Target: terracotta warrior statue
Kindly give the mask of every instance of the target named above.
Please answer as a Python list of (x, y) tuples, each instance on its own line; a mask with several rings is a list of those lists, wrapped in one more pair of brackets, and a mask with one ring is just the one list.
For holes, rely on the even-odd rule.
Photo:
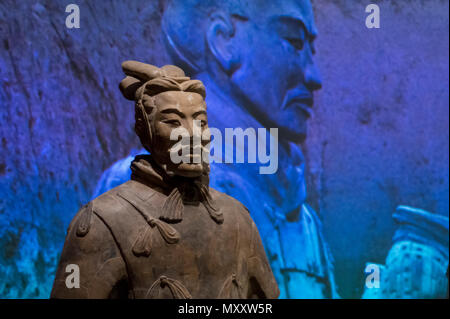
[[(151, 155), (138, 155), (131, 165), (132, 175), (130, 180), (92, 200), (79, 211), (69, 226), (51, 295), (54, 298), (278, 298), (279, 290), (266, 256), (258, 231), (247, 209), (237, 200), (209, 187), (209, 164), (205, 161), (194, 161), (195, 156), (191, 155), (189, 160), (176, 164), (171, 159), (173, 148), (179, 141), (171, 139), (173, 129), (181, 128), (189, 132), (191, 142), (194, 132), (194, 121), (201, 123), (201, 132), (208, 130), (204, 84), (198, 80), (190, 80), (179, 67), (168, 65), (161, 68), (134, 61), (126, 61), (122, 66), (126, 76), (119, 86), (126, 99), (135, 100), (135, 130), (145, 148)], [(79, 286), (67, 285), (67, 269), (78, 268)], [(209, 140), (203, 139), (200, 146), (204, 148)]]
[[(224, 135), (227, 128), (278, 128), (279, 134), (278, 153), (278, 170), (273, 174), (260, 174), (261, 163), (219, 163), (211, 161), (210, 185), (242, 202), (249, 209), (261, 235), (271, 267), (280, 289), (280, 298), (339, 298), (334, 272), (333, 258), (322, 228), (321, 216), (309, 205), (305, 177), (308, 173), (301, 146), (307, 135), (307, 126), (313, 108), (314, 92), (321, 88), (321, 78), (315, 59), (315, 40), (318, 33), (310, 0), (208, 0), (164, 0), (161, 39), (171, 58), (166, 63), (178, 65), (190, 76), (201, 80), (208, 89), (207, 102), (210, 127), (218, 128)], [(94, 193), (95, 197), (129, 179), (131, 174), (130, 163), (138, 151), (132, 150), (130, 155), (114, 163), (101, 177)], [(245, 148), (235, 144), (234, 152), (246, 154)]]

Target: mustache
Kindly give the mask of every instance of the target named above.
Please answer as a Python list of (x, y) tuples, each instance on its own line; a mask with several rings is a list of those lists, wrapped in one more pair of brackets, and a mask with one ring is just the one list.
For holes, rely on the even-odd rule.
[(304, 87), (297, 87), (286, 92), (280, 109), (284, 110), (294, 104), (298, 104), (304, 112), (305, 110), (309, 117), (313, 115), (312, 107), (314, 103), (314, 97), (311, 91)]
[(169, 149), (170, 154), (171, 153), (181, 153), (180, 155), (184, 153), (187, 154), (202, 154), (202, 152), (205, 152), (209, 154), (209, 148), (208, 148), (200, 143), (196, 143), (196, 145), (192, 145), (191, 143), (187, 144), (177, 143)]

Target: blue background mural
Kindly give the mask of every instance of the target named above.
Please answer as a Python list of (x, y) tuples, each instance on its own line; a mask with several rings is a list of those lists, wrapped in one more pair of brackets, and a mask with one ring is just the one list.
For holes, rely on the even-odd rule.
[[(368, 261), (383, 264), (391, 246), (395, 228), (392, 214), (398, 204), (406, 204), (448, 217), (448, 147), (448, 84), (448, 1), (377, 1), (381, 10), (381, 29), (365, 28), (365, 7), (369, 1), (346, 1), (316, 0), (313, 4), (318, 31), (316, 63), (322, 74), (323, 88), (316, 93), (314, 116), (308, 125), (308, 138), (302, 147), (306, 158), (308, 201), (322, 219), (324, 234), (335, 260), (335, 275), (340, 295), (344, 297), (360, 298), (364, 285), (364, 266)], [(162, 1), (114, 1), (108, 2), (76, 1), (81, 10), (81, 29), (65, 28), (65, 6), (74, 1), (7, 1), (0, 2), (0, 298), (48, 298), (55, 269), (68, 224), (80, 206), (89, 200), (103, 171), (140, 146), (133, 132), (133, 109), (122, 97), (117, 86), (122, 77), (120, 63), (129, 58), (160, 65), (171, 62), (160, 37), (160, 21), (164, 5)]]

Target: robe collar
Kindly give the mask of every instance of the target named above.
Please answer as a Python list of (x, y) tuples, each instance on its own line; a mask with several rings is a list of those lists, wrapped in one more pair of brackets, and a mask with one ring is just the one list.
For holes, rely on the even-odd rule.
[(213, 220), (219, 224), (223, 223), (224, 218), (222, 213), (216, 204), (210, 193), (209, 184), (209, 176), (207, 172), (197, 178), (188, 178), (176, 175), (172, 176), (167, 173), (164, 168), (157, 164), (151, 155), (137, 155), (131, 165), (132, 172), (131, 179), (138, 181), (151, 187), (156, 187), (162, 190), (167, 196), (162, 206), (159, 219), (169, 223), (177, 223), (182, 221), (184, 212), (184, 205), (194, 205), (201, 203), (206, 209)]

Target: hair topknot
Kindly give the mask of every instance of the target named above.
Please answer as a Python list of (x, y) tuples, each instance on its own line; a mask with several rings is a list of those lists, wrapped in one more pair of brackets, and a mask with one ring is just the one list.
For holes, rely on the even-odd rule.
[(120, 83), (119, 87), (125, 98), (136, 101), (136, 102), (142, 98), (144, 94), (151, 96), (153, 96), (166, 91), (180, 91), (191, 92), (200, 94), (204, 99), (206, 95), (205, 88), (202, 82), (198, 80), (192, 80), (186, 76), (183, 70), (173, 65), (166, 65), (160, 68), (152, 65), (143, 63), (136, 61), (126, 61), (122, 63), (122, 69), (126, 76)]

